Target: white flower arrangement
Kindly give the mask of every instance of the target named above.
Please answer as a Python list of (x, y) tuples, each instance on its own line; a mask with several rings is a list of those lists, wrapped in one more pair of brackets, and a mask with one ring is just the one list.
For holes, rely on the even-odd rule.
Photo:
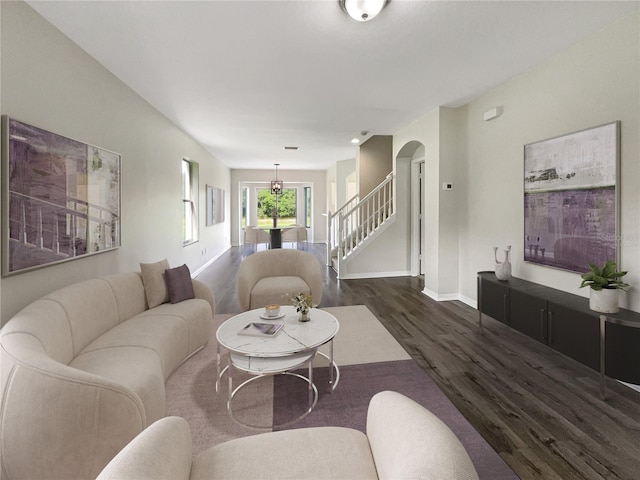
[(295, 295), (287, 294), (286, 293), (285, 297), (295, 308), (296, 306), (296, 311), (304, 314), (308, 313), (310, 309), (316, 306), (313, 299), (311, 295), (302, 292)]

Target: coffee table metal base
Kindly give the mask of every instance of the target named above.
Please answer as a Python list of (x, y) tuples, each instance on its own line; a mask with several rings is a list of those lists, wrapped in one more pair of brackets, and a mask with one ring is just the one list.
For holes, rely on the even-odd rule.
[[(220, 392), (220, 383), (226, 370), (229, 377), (229, 395), (227, 407), (232, 418), (236, 421), (233, 414), (233, 400), (237, 393), (248, 384), (266, 375), (285, 374), (295, 376), (307, 382), (309, 390), (309, 407), (300, 418), (311, 412), (318, 401), (318, 390), (313, 380), (313, 361), (318, 354), (328, 360), (330, 373), (329, 384), (332, 392), (337, 387), (340, 377), (339, 367), (334, 360), (333, 341), (339, 329), (339, 322), (335, 317), (326, 311), (314, 309), (312, 322), (300, 323), (297, 318), (294, 306), (281, 306), (283, 317), (277, 320), (284, 325), (277, 336), (265, 338), (240, 335), (239, 333), (248, 323), (261, 318), (262, 309), (251, 310), (234, 316), (223, 323), (216, 332), (216, 338), (218, 342), (216, 392)], [(234, 389), (233, 384), (234, 370), (241, 370), (256, 377), (243, 382)], [(229, 354), (227, 365), (221, 370), (221, 351), (223, 347)], [(291, 371), (304, 366), (308, 367), (309, 373), (307, 377)], [(317, 351), (322, 345), (327, 345), (330, 350), (327, 354)], [(270, 428), (273, 426), (262, 426), (252, 425), (257, 428)]]
[[(228, 371), (229, 393), (227, 408), (231, 418), (237, 423), (247, 427), (259, 429), (270, 429), (274, 427), (285, 427), (296, 422), (305, 417), (313, 410), (318, 400), (318, 391), (313, 381), (313, 362), (317, 351), (313, 350), (283, 357), (251, 357), (229, 352), (229, 359), (227, 367), (222, 371), (220, 375), (226, 370)], [(244, 423), (234, 416), (232, 402), (236, 394), (244, 387), (250, 383), (266, 376), (274, 376), (279, 374), (292, 376), (304, 380), (308, 385), (308, 408), (299, 416), (283, 424), (259, 425)], [(255, 375), (233, 388), (233, 370), (238, 370)], [(308, 377), (290, 371), (307, 365), (308, 371)]]

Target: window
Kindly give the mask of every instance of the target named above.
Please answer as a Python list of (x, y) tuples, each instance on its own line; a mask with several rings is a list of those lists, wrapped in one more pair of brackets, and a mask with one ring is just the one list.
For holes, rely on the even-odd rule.
[(311, 208), (311, 187), (304, 187), (304, 226), (309, 229), (311, 226), (312, 209)]
[(182, 163), (182, 191), (183, 213), (183, 245), (187, 245), (198, 241), (198, 171), (198, 163), (183, 158)]
[(249, 191), (248, 187), (242, 187), (241, 213), (241, 228), (245, 228), (248, 224), (247, 216), (248, 214), (247, 208), (248, 206), (248, 199)]
[(257, 191), (257, 226), (262, 227), (272, 226), (273, 222), (273, 217), (276, 213), (278, 217), (278, 226), (285, 227), (293, 225), (297, 223), (296, 209), (297, 199), (297, 188), (285, 188), (277, 199), (277, 209), (276, 206), (276, 195), (272, 193), (270, 188), (259, 188)]

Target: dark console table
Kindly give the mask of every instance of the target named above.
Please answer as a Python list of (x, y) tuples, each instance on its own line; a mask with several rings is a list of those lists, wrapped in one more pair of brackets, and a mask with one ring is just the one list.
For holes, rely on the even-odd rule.
[(547, 345), (557, 351), (601, 373), (601, 395), (605, 397), (604, 376), (635, 384), (640, 384), (640, 313), (622, 309), (616, 314), (600, 314), (589, 309), (589, 299), (511, 276), (508, 281), (498, 281), (493, 272), (479, 272), (477, 276), (479, 325), (482, 330), (482, 315), (485, 314)]

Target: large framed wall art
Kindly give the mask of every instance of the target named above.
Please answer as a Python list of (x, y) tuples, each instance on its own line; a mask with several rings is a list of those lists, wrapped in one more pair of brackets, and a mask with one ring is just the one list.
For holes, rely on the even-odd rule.
[(210, 226), (225, 221), (225, 194), (224, 190), (208, 185), (206, 187), (206, 226)]
[(576, 272), (587, 272), (589, 262), (602, 266), (608, 260), (618, 261), (619, 176), (620, 154), (620, 122), (615, 122), (531, 144), (524, 146), (524, 257), (525, 261)]
[(2, 122), (2, 272), (5, 276), (118, 248), (121, 242), (120, 234), (121, 155), (108, 150), (64, 137), (21, 122), (3, 115)]

